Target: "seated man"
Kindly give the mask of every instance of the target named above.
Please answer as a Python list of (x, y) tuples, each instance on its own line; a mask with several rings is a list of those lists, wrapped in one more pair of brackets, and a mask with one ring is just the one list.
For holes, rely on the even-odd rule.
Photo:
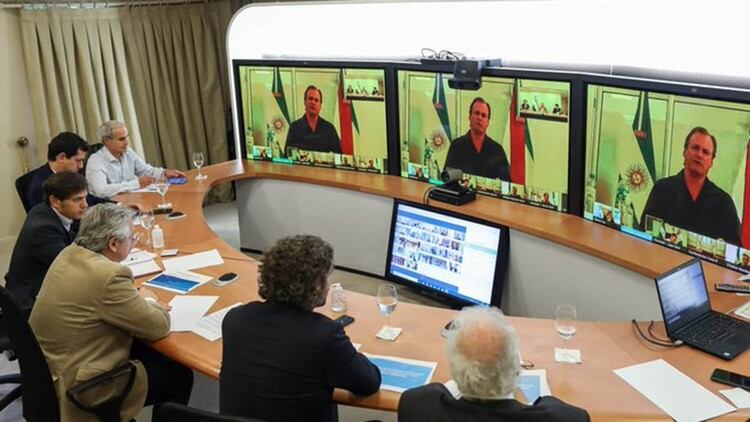
[(148, 164), (132, 150), (128, 148), (129, 140), (128, 131), (124, 123), (116, 121), (106, 121), (97, 130), (98, 136), (104, 146), (89, 158), (86, 169), (86, 175), (92, 194), (104, 198), (110, 198), (119, 193), (144, 187), (154, 182), (156, 178), (165, 175), (169, 178), (174, 177), (184, 177), (184, 173), (177, 170), (157, 168)]
[[(109, 202), (92, 207), (83, 217), (76, 242), (63, 250), (51, 265), (31, 314), (29, 321), (48, 363), (51, 374), (55, 380), (62, 421), (94, 421), (99, 419), (79, 410), (66, 398), (66, 391), (76, 385), (123, 364), (135, 356), (130, 353), (134, 337), (152, 341), (169, 335), (170, 319), (166, 307), (158, 302), (154, 293), (144, 288), (137, 290), (134, 285), (131, 269), (119, 262), (127, 257), (136, 239), (133, 232), (132, 210)], [(186, 403), (192, 386), (192, 370), (173, 363), (171, 372), (160, 367), (152, 368), (154, 362), (143, 360), (136, 363), (137, 371), (134, 385), (122, 406), (121, 420), (129, 420), (138, 414), (145, 402), (150, 405), (149, 397)], [(114, 393), (112, 386), (104, 384), (94, 395), (97, 400), (104, 400)], [(157, 390), (160, 384), (168, 385), (170, 394)]]
[(314, 308), (325, 304), (328, 290), (328, 277), (333, 269), (333, 250), (329, 244), (315, 236), (301, 235), (281, 239), (265, 253), (259, 279), (259, 294), (267, 301), (249, 303), (232, 309), (223, 320), (223, 359), (220, 377), (220, 413), (257, 418), (269, 421), (337, 421), (336, 407), (332, 402), (333, 388), (343, 388), (359, 395), (369, 395), (378, 391), (381, 379), (379, 369), (364, 356), (356, 351), (340, 324), (321, 314), (314, 312)]
[[(61, 172), (80, 172), (83, 167), (85, 156), (89, 148), (85, 140), (76, 134), (71, 132), (61, 132), (50, 141), (47, 154), (48, 158), (48, 162), (35, 170), (27, 191), (25, 194), (26, 201), (32, 207), (37, 204), (45, 201), (43, 184), (51, 175)], [(108, 201), (89, 194), (87, 198), (88, 205), (95, 205), (95, 204)]]
[(519, 342), (516, 332), (505, 320), (501, 311), (495, 308), (484, 308), (474, 307), (462, 310), (453, 321), (455, 328), (450, 332), (447, 342), (447, 353), (452, 375), (460, 393), (452, 393), (442, 384), (435, 383), (404, 392), (399, 402), (398, 415), (399, 422), (420, 421), (461, 421), (465, 420), (480, 421), (540, 421), (548, 422), (561, 421), (572, 422), (589, 420), (589, 416), (585, 410), (569, 405), (551, 396), (541, 397), (532, 405), (528, 406), (513, 399), (520, 373)]
[(11, 256), (9, 271), (6, 275), (6, 287), (12, 294), (22, 308), (30, 311), (49, 266), (61, 251), (75, 239), (76, 221), (80, 219), (87, 208), (87, 187), (86, 180), (79, 173), (61, 172), (52, 175), (44, 183), (46, 201), (35, 205), (29, 212), (19, 234)]

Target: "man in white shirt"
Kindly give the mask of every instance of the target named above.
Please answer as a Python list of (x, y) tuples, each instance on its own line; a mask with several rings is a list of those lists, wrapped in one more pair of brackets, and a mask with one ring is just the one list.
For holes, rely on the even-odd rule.
[(180, 170), (156, 168), (148, 164), (129, 147), (129, 133), (124, 123), (111, 120), (102, 124), (97, 130), (97, 134), (104, 147), (90, 157), (86, 166), (86, 178), (89, 184), (90, 191), (93, 195), (104, 198), (110, 198), (115, 195), (122, 192), (139, 189), (153, 183), (155, 179), (163, 175), (169, 178), (185, 176)]

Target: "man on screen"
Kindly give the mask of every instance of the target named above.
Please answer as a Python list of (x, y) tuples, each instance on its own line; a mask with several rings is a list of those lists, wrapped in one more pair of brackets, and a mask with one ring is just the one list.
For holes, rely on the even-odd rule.
[(452, 141), (447, 156), (444, 168), (457, 168), (468, 174), (494, 179), (498, 178), (503, 180), (510, 181), (510, 166), (503, 147), (486, 134), (490, 122), (491, 112), (490, 106), (482, 97), (475, 97), (471, 104), (469, 118), (470, 130), (464, 135)]
[(322, 104), (322, 93), (315, 85), (311, 85), (306, 88), (304, 95), (305, 114), (299, 119), (291, 123), (287, 136), (286, 143), (286, 148), (293, 147), (305, 150), (324, 152), (342, 153), (341, 145), (339, 137), (334, 126), (320, 116), (320, 112)]
[(642, 222), (647, 215), (659, 218), (672, 225), (716, 239), (721, 239), (735, 245), (740, 245), (740, 223), (734, 202), (728, 194), (709, 180), (707, 176), (717, 152), (716, 138), (703, 127), (695, 127), (688, 134), (685, 140), (683, 154), (685, 168), (675, 175), (659, 180), (651, 191), (643, 213)]

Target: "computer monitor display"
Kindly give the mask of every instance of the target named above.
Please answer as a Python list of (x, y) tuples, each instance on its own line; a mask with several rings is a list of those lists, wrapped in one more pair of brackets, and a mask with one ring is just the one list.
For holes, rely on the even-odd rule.
[(264, 65), (246, 61), (235, 61), (236, 83), (239, 95), (238, 110), (242, 143), (245, 149), (245, 157), (249, 159), (337, 168), (387, 174), (387, 145), (385, 71), (377, 68), (321, 67), (282, 65)]
[(656, 85), (656, 89), (641, 89), (590, 83), (587, 88), (586, 167), (586, 183), (584, 197), (584, 217), (653, 242), (744, 272), (750, 272), (750, 193), (746, 181), (750, 175), (750, 169), (747, 165), (750, 122), (750, 103), (678, 95), (668, 91), (669, 86)]
[(430, 293), (451, 304), (462, 305), (500, 306), (507, 263), (509, 245), (508, 228), (494, 224), (424, 207), (419, 205), (395, 201), (392, 220), (386, 269), (386, 277), (390, 280)]
[[(453, 90), (447, 84), (453, 74), (399, 69), (398, 76), (401, 164), (401, 176), (440, 184), (440, 172), (447, 166), (462, 169), (469, 183), (481, 193), (561, 211), (567, 211), (570, 95), (570, 82), (560, 81), (484, 76), (479, 91)], [(476, 133), (485, 133), (484, 142)]]

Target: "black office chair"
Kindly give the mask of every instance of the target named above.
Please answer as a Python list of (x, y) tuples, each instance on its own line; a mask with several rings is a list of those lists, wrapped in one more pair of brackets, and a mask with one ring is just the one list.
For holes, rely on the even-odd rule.
[[(58, 399), (46, 359), (26, 318), (25, 314), (12, 296), (4, 287), (0, 286), (0, 309), (2, 313), (0, 320), (0, 332), (7, 333), (18, 359), (22, 377), (23, 413), (24, 418), (30, 422), (37, 422), (58, 421), (60, 417)], [(132, 386), (132, 379), (120, 394), (114, 398), (81, 410), (98, 415), (105, 422), (119, 422), (119, 406), (113, 411), (113, 403), (122, 402)], [(135, 366), (129, 362), (127, 364), (98, 376), (71, 389), (69, 396), (75, 395), (103, 382), (112, 382), (120, 377), (127, 375), (134, 378), (135, 372)], [(78, 405), (74, 399), (73, 404)]]
[(31, 204), (27, 201), (26, 194), (28, 191), (30, 183), (32, 179), (36, 172), (36, 169), (35, 169), (19, 177), (15, 180), (15, 187), (19, 197), (27, 214), (31, 207)]
[(262, 422), (262, 420), (235, 416), (221, 415), (212, 412), (206, 411), (175, 403), (167, 402), (156, 406), (153, 411), (152, 422), (171, 422), (175, 421), (186, 422)]

